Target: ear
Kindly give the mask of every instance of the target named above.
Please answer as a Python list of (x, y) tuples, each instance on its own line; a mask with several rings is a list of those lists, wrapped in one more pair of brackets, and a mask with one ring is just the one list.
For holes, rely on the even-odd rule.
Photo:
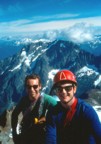
[(39, 89), (41, 90), (42, 89), (42, 85), (39, 85)]
[(75, 94), (77, 90), (77, 86), (74, 86), (73, 88), (74, 94)]

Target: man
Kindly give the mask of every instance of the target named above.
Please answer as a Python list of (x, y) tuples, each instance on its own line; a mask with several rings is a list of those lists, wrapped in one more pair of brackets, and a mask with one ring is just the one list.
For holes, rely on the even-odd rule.
[(98, 116), (93, 108), (88, 104), (78, 98), (78, 99), (74, 96), (76, 92), (77, 88), (77, 83), (75, 75), (70, 71), (68, 70), (61, 70), (55, 75), (54, 80), (54, 84), (52, 89), (54, 89), (55, 90), (57, 95), (60, 100), (56, 106), (48, 111), (46, 119), (46, 144), (101, 144), (101, 124), (99, 119)]
[[(42, 97), (40, 93), (42, 87), (40, 77), (36, 74), (30, 74), (32, 75), (28, 75), (25, 79), (25, 84), (27, 95), (23, 97), (16, 107), (15, 108), (12, 114), (11, 124), (12, 126), (12, 130), (13, 140), (15, 144), (44, 144), (45, 136), (45, 119), (46, 113), (49, 107), (56, 105), (56, 100), (50, 96), (45, 94)], [(21, 133), (19, 134), (17, 134), (17, 129), (19, 117), (19, 115), (22, 111), (23, 115), (23, 118), (21, 122)]]

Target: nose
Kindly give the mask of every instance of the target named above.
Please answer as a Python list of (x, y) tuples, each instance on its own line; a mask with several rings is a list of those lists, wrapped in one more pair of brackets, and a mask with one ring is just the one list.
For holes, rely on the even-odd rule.
[(31, 86), (30, 91), (34, 91), (36, 90), (32, 87)]
[(66, 89), (62, 87), (61, 92), (66, 93)]

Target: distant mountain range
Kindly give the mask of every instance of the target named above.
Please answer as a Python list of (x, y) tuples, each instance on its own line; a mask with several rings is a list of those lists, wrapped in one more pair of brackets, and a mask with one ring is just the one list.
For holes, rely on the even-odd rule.
[[(7, 49), (6, 45), (12, 48), (15, 51), (11, 51), (12, 55), (0, 60), (0, 107), (1, 113), (6, 109), (10, 108), (19, 101), (21, 97), (25, 94), (24, 85), (24, 80), (26, 75), (30, 73), (34, 72), (39, 74), (42, 80), (43, 87), (42, 92), (49, 93), (52, 86), (53, 81), (52, 80), (54, 75), (58, 70), (63, 69), (69, 69), (74, 72), (77, 77), (78, 85), (78, 90), (76, 96), (79, 97), (90, 100), (89, 102), (96, 104), (96, 102), (101, 104), (101, 97), (100, 99), (101, 91), (101, 48), (100, 50), (101, 42), (101, 38), (97, 36), (96, 39), (95, 44), (93, 40), (93, 42), (87, 42), (80, 44), (75, 43), (70, 41), (58, 40), (53, 41), (43, 40), (32, 41), (31, 39), (24, 39), (21, 41), (14, 40), (12, 41), (8, 38), (6, 42), (9, 41), (9, 44), (5, 43), (5, 45), (3, 48), (3, 41), (5, 40), (2, 40), (2, 52), (7, 50), (5, 49)], [(91, 93), (92, 91), (92, 96), (90, 95)], [(99, 95), (95, 94), (100, 93)], [(14, 49), (19, 48), (16, 50)], [(12, 45), (13, 42), (13, 47)]]

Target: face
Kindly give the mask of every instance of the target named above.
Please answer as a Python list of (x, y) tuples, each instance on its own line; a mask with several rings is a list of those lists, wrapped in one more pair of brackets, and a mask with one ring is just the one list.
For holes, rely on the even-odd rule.
[(71, 83), (65, 83), (63, 84), (58, 84), (60, 85), (56, 88), (56, 92), (62, 104), (68, 104), (70, 102), (72, 104), (74, 96), (74, 95), (76, 92), (76, 86), (75, 86)]
[(26, 83), (26, 88), (28, 95), (31, 101), (32, 100), (37, 100), (38, 99), (40, 95), (41, 85), (40, 86), (39, 81), (36, 77), (36, 79), (28, 79)]

